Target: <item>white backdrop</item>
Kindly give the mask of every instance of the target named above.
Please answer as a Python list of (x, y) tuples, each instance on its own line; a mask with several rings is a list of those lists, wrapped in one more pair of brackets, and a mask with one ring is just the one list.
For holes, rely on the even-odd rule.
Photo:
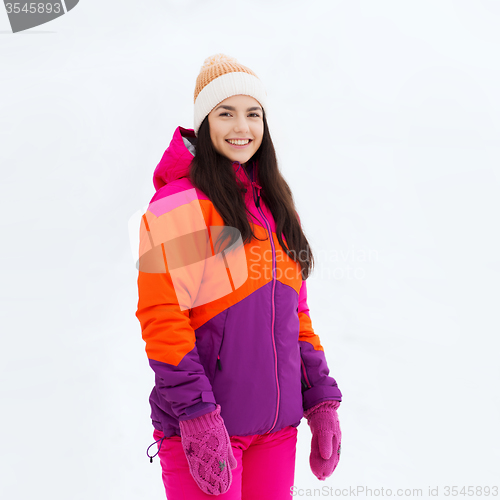
[[(135, 314), (137, 302), (136, 275), (128, 234), (128, 219), (154, 195), (152, 175), (177, 126), (192, 127), (194, 81), (205, 58), (221, 51), (253, 69), (264, 82), (270, 99), (269, 124), (283, 174), (291, 185), (306, 233), (317, 256), (317, 267), (308, 284), (311, 319), (325, 349), (330, 369), (344, 395), (339, 414), (343, 434), (341, 462), (326, 482), (319, 482), (309, 469), (310, 430), (304, 419), (299, 427), (295, 485), (304, 498), (308, 488), (370, 488), (383, 497), (380, 488), (420, 488), (427, 498), (429, 485), (445, 498), (445, 486), (499, 486), (499, 257), (500, 2), (493, 0), (264, 1), (152, 0), (147, 2), (82, 0), (70, 13), (29, 31), (12, 34), (5, 10), (0, 5), (1, 277), (1, 432), (0, 496), (6, 499), (97, 500), (165, 498), (158, 458), (150, 465), (145, 450), (153, 441), (148, 398), (154, 381)], [(314, 496), (332, 497), (323, 489)]]

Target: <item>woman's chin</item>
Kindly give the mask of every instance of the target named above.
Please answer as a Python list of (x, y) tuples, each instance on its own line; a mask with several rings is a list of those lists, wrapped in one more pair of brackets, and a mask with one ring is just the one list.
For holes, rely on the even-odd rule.
[(237, 161), (241, 163), (242, 164), (246, 163), (251, 157), (251, 155), (236, 155), (232, 154), (234, 155), (228, 155), (228, 159), (229, 157), (233, 162)]

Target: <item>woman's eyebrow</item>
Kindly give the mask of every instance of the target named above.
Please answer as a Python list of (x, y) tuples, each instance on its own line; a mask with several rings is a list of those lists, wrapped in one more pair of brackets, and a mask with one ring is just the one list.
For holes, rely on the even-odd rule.
[[(221, 105), (214, 109), (216, 110), (220, 108), (226, 109), (231, 111), (235, 111), (236, 109), (235, 107), (231, 106), (223, 105)], [(262, 112), (262, 108), (260, 107), (258, 107), (254, 106), (256, 107), (251, 107), (247, 109), (247, 112), (256, 110)]]

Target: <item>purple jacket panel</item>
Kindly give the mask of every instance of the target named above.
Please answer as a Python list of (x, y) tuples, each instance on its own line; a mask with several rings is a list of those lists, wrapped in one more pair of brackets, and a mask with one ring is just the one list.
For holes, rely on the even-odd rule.
[[(153, 424), (168, 436), (181, 434), (176, 417), (182, 420), (212, 411), (212, 391), (216, 402), (221, 405), (221, 413), (229, 435), (251, 435), (277, 431), (289, 425), (298, 426), (303, 415), (301, 384), (299, 336), (299, 320), (297, 314), (298, 295), (294, 289), (280, 282), (275, 282), (275, 301), (274, 342), (271, 333), (272, 316), (271, 297), (273, 283), (269, 282), (238, 303), (223, 311), (196, 330), (196, 348), (183, 359), (177, 368), (168, 366), (164, 363), (153, 362), (158, 379), (151, 396)], [(202, 377), (195, 359), (199, 359), (207, 377)], [(164, 369), (169, 382), (168, 386), (158, 374)], [(203, 395), (200, 402), (199, 391)]]

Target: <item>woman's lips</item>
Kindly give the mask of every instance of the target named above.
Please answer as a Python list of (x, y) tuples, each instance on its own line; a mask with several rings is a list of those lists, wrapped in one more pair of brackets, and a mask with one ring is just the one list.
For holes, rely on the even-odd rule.
[(253, 141), (251, 140), (250, 139), (248, 143), (243, 145), (239, 145), (233, 144), (226, 140), (227, 143), (234, 148), (239, 149), (243, 149), (249, 146), (249, 144)]

